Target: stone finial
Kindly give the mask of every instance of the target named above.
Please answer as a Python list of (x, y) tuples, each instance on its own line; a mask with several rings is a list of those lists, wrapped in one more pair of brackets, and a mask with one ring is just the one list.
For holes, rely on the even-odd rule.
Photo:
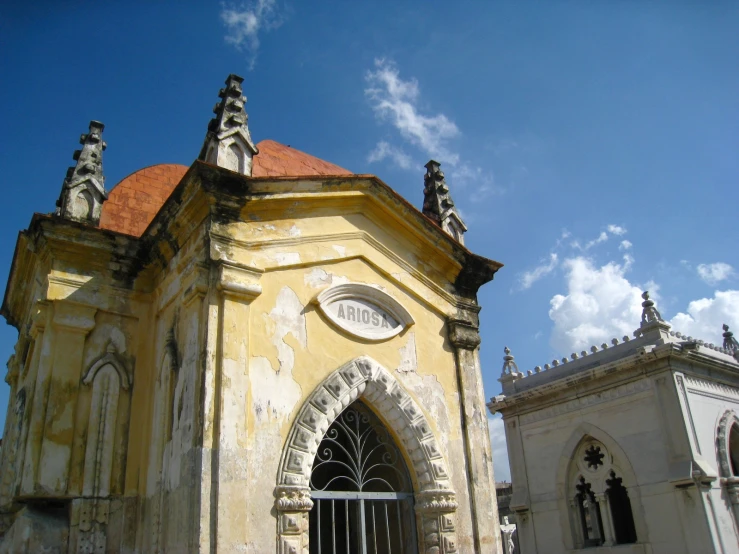
[(63, 184), (61, 194), (56, 203), (56, 214), (66, 219), (98, 224), (100, 219), (102, 205), (108, 196), (104, 186), (105, 179), (103, 174), (102, 159), (102, 154), (107, 145), (102, 139), (104, 124), (94, 120), (89, 123), (89, 133), (80, 135), (80, 143), (83, 149), (74, 151), (73, 158), (76, 162), (76, 166), (68, 168)]
[(739, 343), (736, 338), (733, 337), (733, 332), (729, 331), (729, 327), (727, 324), (723, 324), (723, 331), (724, 329), (723, 338), (724, 336), (723, 348), (727, 351), (739, 362)]
[(444, 231), (460, 243), (464, 245), (463, 235), (468, 229), (457, 212), (445, 181), (444, 174), (441, 170), (438, 162), (431, 160), (425, 165), (427, 171), (424, 177), (424, 193), (423, 214), (435, 221)]
[(518, 374), (519, 372), (517, 365), (514, 360), (514, 356), (511, 354), (511, 350), (506, 346), (504, 349), (505, 356), (504, 357), (504, 362), (502, 372), (502, 376)]
[(245, 110), (246, 99), (242, 94), (242, 86), (243, 78), (231, 73), (225, 81), (226, 87), (220, 90), (219, 95), (221, 100), (213, 109), (215, 116), (209, 123), (205, 140), (198, 159), (248, 176), (252, 176), (252, 160), (254, 155), (258, 154), (258, 150), (252, 141), (248, 127), (248, 116)]
[(642, 313), (641, 326), (647, 325), (653, 322), (663, 322), (661, 315), (657, 309), (656, 309), (654, 301), (650, 300), (648, 291), (644, 291), (641, 296), (645, 300), (642, 304), (643, 309)]

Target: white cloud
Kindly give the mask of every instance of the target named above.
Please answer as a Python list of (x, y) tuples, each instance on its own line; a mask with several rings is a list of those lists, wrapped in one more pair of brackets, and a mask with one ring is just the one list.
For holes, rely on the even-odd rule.
[(529, 289), (534, 283), (552, 272), (558, 266), (558, 255), (555, 253), (551, 253), (548, 262), (545, 262), (530, 271), (524, 272), (519, 278), (519, 285), (522, 290)]
[(233, 45), (238, 49), (246, 53), (250, 71), (254, 68), (260, 44), (259, 34), (279, 27), (282, 22), (276, 11), (276, 0), (256, 0), (246, 4), (242, 4), (238, 7), (232, 4), (223, 4), (220, 16), (227, 29), (227, 33), (225, 37), (226, 42)]
[(624, 227), (616, 225), (610, 224), (612, 225), (608, 225), (607, 230), (610, 233), (617, 236), (621, 236), (627, 233), (627, 231)]
[(369, 154), (367, 159), (369, 163), (377, 162), (389, 158), (397, 164), (400, 167), (404, 169), (409, 169), (414, 165), (410, 157), (402, 149), (392, 146), (387, 141), (379, 141), (374, 150)]
[[(562, 263), (566, 269), (567, 295), (558, 294), (551, 298), (549, 315), (554, 324), (550, 341), (551, 345), (557, 352), (567, 353), (585, 351), (592, 345), (599, 345), (615, 337), (630, 336), (641, 320), (641, 289), (629, 282), (625, 275), (633, 263), (633, 258), (625, 255), (623, 264), (611, 262), (597, 268), (590, 259), (580, 256), (566, 260)], [(656, 299), (656, 292), (652, 286), (651, 296)]]
[(619, 250), (625, 251), (631, 249), (633, 245), (632, 244), (631, 242), (627, 240), (622, 240), (619, 246)]
[(596, 245), (604, 242), (608, 240), (608, 234), (605, 232), (601, 232), (599, 236), (595, 239), (590, 241), (586, 244), (584, 249), (587, 250)]
[(510, 468), (504, 426), (502, 418), (499, 414), (488, 418), (488, 424), (492, 450), (493, 463), (495, 476), (495, 481), (511, 481)]
[(722, 325), (725, 323), (735, 330), (739, 332), (739, 290), (728, 290), (726, 291), (716, 291), (713, 298), (703, 298), (690, 302), (687, 309), (687, 313), (679, 313), (669, 321), (675, 331), (679, 331), (695, 338), (704, 340), (710, 343), (723, 344)]
[(378, 58), (375, 62), (375, 70), (366, 73), (367, 86), (365, 93), (371, 101), (378, 117), (389, 120), (400, 133), (402, 137), (438, 161), (455, 165), (459, 160), (459, 155), (449, 150), (447, 142), (461, 133), (455, 123), (442, 113), (434, 115), (425, 115), (421, 113), (417, 104), (420, 96), (418, 82), (414, 79), (405, 81), (400, 78), (398, 70), (394, 63)]
[(721, 262), (709, 264), (701, 264), (697, 266), (697, 271), (701, 279), (708, 284), (712, 286), (724, 280), (729, 279), (734, 276), (734, 270), (731, 265)]

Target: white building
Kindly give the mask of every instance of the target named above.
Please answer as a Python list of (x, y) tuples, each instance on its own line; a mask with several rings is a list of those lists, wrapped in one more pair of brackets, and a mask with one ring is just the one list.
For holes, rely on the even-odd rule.
[(739, 553), (739, 344), (725, 325), (723, 346), (715, 345), (670, 330), (645, 292), (642, 321), (633, 338), (624, 337), (525, 373), (519, 371), (507, 347), (502, 376), (503, 394), (490, 400), (489, 411), (503, 413), (513, 484), (511, 508), (516, 514), (522, 554), (554, 554), (591, 548), (596, 552), (673, 554), (690, 553)]

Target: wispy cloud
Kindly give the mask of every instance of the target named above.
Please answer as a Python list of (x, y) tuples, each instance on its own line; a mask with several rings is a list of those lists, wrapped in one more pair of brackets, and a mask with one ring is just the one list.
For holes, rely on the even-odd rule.
[(612, 225), (608, 225), (607, 230), (610, 233), (617, 236), (621, 236), (625, 234), (626, 234), (627, 230), (624, 227), (616, 225), (610, 224)]
[(260, 33), (266, 32), (276, 28), (282, 24), (282, 20), (277, 11), (276, 0), (257, 0), (238, 5), (232, 4), (222, 4), (222, 9), (220, 13), (220, 17), (227, 29), (226, 41), (245, 53), (249, 70), (254, 69), (260, 44)]
[(632, 244), (631, 242), (627, 240), (622, 240), (619, 246), (619, 250), (625, 251), (631, 249), (633, 245)]
[(522, 273), (519, 279), (519, 283), (520, 289), (525, 290), (530, 288), (534, 283), (552, 272), (557, 266), (559, 262), (557, 253), (551, 253), (548, 261), (544, 262), (532, 270)]
[(368, 71), (365, 76), (366, 84), (365, 93), (379, 121), (391, 124), (406, 144), (419, 151), (426, 158), (411, 164), (411, 157), (401, 149), (383, 140), (379, 141), (368, 157), (368, 161), (373, 162), (389, 159), (405, 170), (423, 165), (429, 158), (433, 158), (443, 164), (450, 184), (456, 187), (469, 187), (470, 197), (477, 200), (502, 191), (495, 181), (493, 173), (468, 160), (463, 159), (453, 146), (453, 140), (461, 136), (461, 131), (453, 120), (444, 113), (430, 113), (421, 107), (421, 94), (418, 82), (415, 78), (403, 79), (395, 63), (384, 59), (376, 59), (372, 70)]
[(369, 71), (366, 76), (367, 86), (365, 93), (371, 101), (374, 109), (379, 118), (389, 121), (400, 133), (402, 137), (423, 151), (427, 155), (440, 161), (455, 165), (459, 160), (459, 155), (449, 149), (447, 142), (461, 133), (455, 123), (442, 113), (434, 115), (423, 115), (417, 105), (420, 94), (416, 79), (404, 80), (400, 78), (399, 71), (394, 63), (379, 58), (375, 63), (375, 71)]
[(367, 159), (369, 163), (377, 162), (389, 158), (393, 161), (400, 167), (404, 169), (410, 169), (414, 165), (409, 155), (404, 152), (401, 148), (390, 145), (387, 141), (379, 141), (376, 146), (375, 149), (370, 152)]
[(697, 266), (697, 271), (699, 276), (703, 281), (712, 286), (722, 281), (730, 279), (734, 276), (735, 272), (732, 266), (726, 263), (720, 262), (709, 264), (701, 264)]

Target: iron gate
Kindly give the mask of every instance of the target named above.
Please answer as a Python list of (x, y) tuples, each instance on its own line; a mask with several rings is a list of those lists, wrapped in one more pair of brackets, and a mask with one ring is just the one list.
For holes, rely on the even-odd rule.
[(315, 458), (311, 478), (311, 496), (315, 503), (310, 514), (310, 554), (412, 554), (417, 552), (413, 495), (407, 469), (401, 456), (381, 422), (366, 406), (357, 401), (339, 415), (324, 436)]

